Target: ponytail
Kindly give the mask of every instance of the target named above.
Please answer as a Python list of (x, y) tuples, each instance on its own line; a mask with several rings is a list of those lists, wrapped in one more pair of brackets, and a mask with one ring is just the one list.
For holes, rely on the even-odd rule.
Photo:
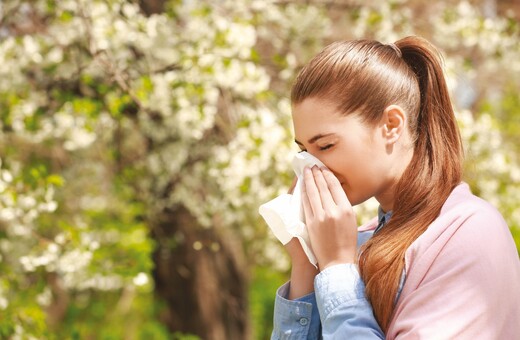
[(396, 42), (395, 46), (400, 52), (399, 56), (413, 72), (419, 87), (420, 103), (416, 118), (411, 117), (411, 128), (415, 141), (414, 153), (411, 161), (396, 187), (392, 218), (385, 227), (380, 230), (363, 246), (359, 262), (361, 275), (366, 285), (366, 294), (373, 307), (374, 313), (382, 330), (387, 331), (392, 318), (401, 276), (405, 265), (404, 260), (406, 250), (428, 227), (438, 216), (445, 201), (452, 191), (461, 182), (463, 153), (461, 140), (442, 69), (440, 56), (433, 46), (425, 40), (417, 37), (407, 37)]

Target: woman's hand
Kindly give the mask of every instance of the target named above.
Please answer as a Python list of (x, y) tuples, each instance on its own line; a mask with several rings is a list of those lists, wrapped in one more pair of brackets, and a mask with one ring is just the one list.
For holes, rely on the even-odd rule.
[(330, 170), (316, 167), (304, 169), (304, 185), (302, 185), (302, 199), (308, 231), (313, 250), (316, 256), (320, 270), (336, 264), (347, 263), (355, 263), (356, 259), (357, 233), (357, 223), (354, 211), (340, 183)]
[(285, 247), (291, 258), (292, 265), (291, 270), (291, 284), (288, 298), (291, 300), (304, 296), (314, 291), (314, 278), (319, 272), (310, 262), (304, 252), (299, 240), (295, 236), (290, 242), (285, 245)]

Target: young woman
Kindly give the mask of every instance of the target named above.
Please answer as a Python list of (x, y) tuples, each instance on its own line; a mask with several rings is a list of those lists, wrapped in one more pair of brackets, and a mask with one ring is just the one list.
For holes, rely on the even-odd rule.
[[(441, 66), (439, 55), (431, 44), (419, 37), (408, 37), (389, 45), (364, 40), (333, 43), (316, 56), (299, 74), (292, 89), (293, 119), (296, 143), (324, 163), (326, 168), (305, 169), (302, 194), (306, 222), (312, 247), (318, 261), (318, 271), (309, 262), (295, 238), (286, 247), (292, 259), (291, 280), (277, 291), (272, 339), (377, 339), (520, 339), (520, 264), (518, 253), (507, 225), (494, 207), (472, 194), (461, 178), (463, 157), (462, 144)], [(352, 206), (363, 202), (373, 196), (380, 202), (379, 217), (358, 229)]]

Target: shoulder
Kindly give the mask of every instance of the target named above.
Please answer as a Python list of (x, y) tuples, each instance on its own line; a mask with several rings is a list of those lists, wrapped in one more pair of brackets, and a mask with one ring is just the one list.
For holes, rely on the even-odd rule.
[[(488, 338), (509, 338), (508, 334), (518, 334), (517, 320), (520, 316), (520, 308), (518, 304), (520, 300), (520, 263), (517, 250), (508, 227), (501, 215), (491, 204), (471, 194), (468, 186), (464, 184), (455, 189), (446, 202), (439, 216), (420, 237), (416, 239), (408, 249), (405, 256), (406, 280), (396, 308), (391, 334), (422, 334), (427, 338), (439, 334), (439, 327), (443, 327), (443, 334), (454, 334), (450, 338), (464, 334), (463, 338), (483, 337)], [(455, 318), (457, 323), (450, 322)]]
[(438, 228), (440, 232), (451, 227), (456, 227), (457, 232), (468, 233), (472, 234), (475, 232), (489, 232), (495, 235), (500, 234), (504, 234), (511, 238), (510, 232), (508, 227), (500, 212), (492, 205), (483, 199), (472, 194), (469, 187), (465, 182), (456, 187), (446, 201), (441, 211), (439, 216), (432, 225), (433, 229)]
[(486, 201), (472, 194), (467, 184), (463, 183), (455, 188), (443, 207), (439, 216), (428, 228), (409, 248), (406, 255), (407, 268), (415, 262), (422, 262), (421, 258), (436, 259), (445, 258), (446, 264), (460, 261), (483, 261), (489, 265), (501, 262), (518, 266), (518, 254), (510, 231), (500, 212)]

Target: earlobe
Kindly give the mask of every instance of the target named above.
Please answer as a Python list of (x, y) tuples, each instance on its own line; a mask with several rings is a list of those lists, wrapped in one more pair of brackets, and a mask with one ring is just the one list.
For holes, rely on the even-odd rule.
[(405, 129), (407, 119), (406, 114), (400, 106), (396, 105), (390, 105), (385, 109), (383, 117), (384, 123), (384, 133), (388, 144), (392, 144), (396, 143), (402, 134)]

